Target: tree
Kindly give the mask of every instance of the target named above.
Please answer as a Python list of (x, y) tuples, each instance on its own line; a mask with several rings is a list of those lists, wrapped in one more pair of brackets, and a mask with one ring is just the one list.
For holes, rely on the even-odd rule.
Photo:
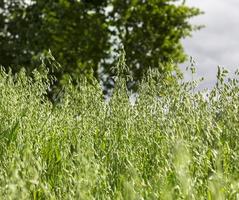
[[(192, 31), (199, 28), (191, 25), (189, 19), (200, 14), (199, 10), (195, 8), (190, 8), (183, 2), (178, 4), (177, 0), (104, 0), (100, 1), (76, 0), (32, 0), (30, 3), (23, 0), (2, 0), (2, 8), (3, 12), (0, 12), (0, 64), (6, 67), (11, 66), (14, 71), (18, 71), (21, 66), (25, 66), (29, 72), (37, 66), (40, 57), (49, 49), (57, 60), (62, 66), (61, 70), (52, 72), (60, 80), (64, 80), (65, 74), (70, 74), (75, 81), (80, 74), (89, 75), (92, 68), (96, 78), (107, 82), (107, 77), (112, 74), (111, 68), (115, 61), (115, 57), (123, 45), (125, 49), (127, 58), (127, 64), (136, 82), (142, 79), (143, 74), (150, 68), (158, 68), (162, 72), (177, 70), (177, 67), (173, 68), (162, 68), (160, 64), (172, 60), (176, 63), (182, 63), (186, 58), (180, 40), (185, 37), (189, 36)], [(110, 87), (109, 83), (106, 87)]]

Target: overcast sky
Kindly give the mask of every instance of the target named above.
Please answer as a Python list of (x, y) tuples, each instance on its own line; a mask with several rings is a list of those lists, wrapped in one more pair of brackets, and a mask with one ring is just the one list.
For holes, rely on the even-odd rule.
[[(210, 88), (215, 81), (216, 73), (218, 65), (222, 66), (228, 69), (232, 72), (239, 68), (239, 0), (187, 0), (187, 5), (192, 6), (198, 7), (206, 13), (206, 14), (195, 17), (192, 21), (193, 24), (202, 24), (206, 26), (206, 27), (198, 31), (193, 33), (193, 37), (185, 39), (183, 43), (186, 53), (190, 56), (192, 56), (196, 63), (198, 77), (205, 77), (205, 81), (201, 87), (206, 87)], [(182, 67), (183, 69), (188, 64), (183, 64)], [(184, 77), (189, 78), (188, 73)]]

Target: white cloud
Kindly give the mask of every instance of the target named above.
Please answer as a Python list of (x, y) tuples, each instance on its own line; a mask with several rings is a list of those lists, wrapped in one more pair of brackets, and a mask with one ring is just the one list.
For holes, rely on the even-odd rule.
[[(205, 76), (205, 81), (204, 86), (211, 87), (215, 80), (217, 68), (218, 65), (223, 66), (233, 72), (239, 67), (239, 11), (238, 13), (239, 5), (239, 0), (188, 0), (187, 5), (191, 6), (198, 7), (206, 13), (191, 20), (193, 24), (201, 24), (206, 25), (206, 28), (202, 29), (198, 32), (194, 32), (192, 38), (188, 38), (183, 41), (183, 43), (185, 50), (188, 55), (193, 57), (196, 62), (198, 74), (198, 76)], [(186, 64), (181, 66), (184, 68)], [(189, 76), (186, 74), (186, 78)]]

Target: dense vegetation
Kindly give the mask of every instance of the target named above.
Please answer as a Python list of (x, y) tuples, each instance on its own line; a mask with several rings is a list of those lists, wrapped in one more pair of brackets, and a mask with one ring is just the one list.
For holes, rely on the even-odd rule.
[(154, 68), (158, 68), (161, 73), (177, 70), (177, 65), (162, 68), (159, 64), (173, 60), (176, 63), (184, 62), (186, 57), (180, 39), (190, 36), (191, 32), (200, 28), (189, 23), (191, 18), (200, 14), (199, 9), (186, 6), (185, 1), (177, 0), (100, 0), (50, 0), (0, 0), (0, 65), (7, 67), (11, 66), (12, 70), (16, 73), (23, 65), (29, 73), (38, 65), (39, 58), (43, 56), (50, 49), (52, 53), (62, 66), (61, 70), (51, 71), (63, 85), (67, 79), (69, 74), (75, 81), (81, 73), (91, 77), (91, 69), (94, 76), (105, 83), (105, 89), (109, 88), (113, 86), (113, 82), (107, 79), (114, 73), (110, 70), (115, 64), (114, 56), (118, 54), (119, 50), (124, 46), (127, 56), (127, 64), (135, 81), (140, 81), (149, 67)]
[(116, 86), (111, 98), (105, 101), (99, 84), (94, 78), (89, 82), (86, 78), (82, 78), (76, 87), (69, 83), (58, 95), (54, 102), (48, 100), (46, 94), (52, 81), (44, 64), (30, 77), (25, 74), (24, 70), (14, 75), (1, 69), (0, 74), (0, 181), (0, 199), (139, 199), (237, 199), (239, 192), (239, 114), (238, 110), (239, 102), (238, 72), (235, 79), (225, 80), (226, 70), (219, 68), (217, 77), (219, 81), (211, 91), (195, 92), (196, 82), (187, 83), (179, 82), (171, 83), (170, 79), (175, 75), (168, 73), (163, 85), (160, 80), (163, 75), (156, 70), (149, 70), (139, 86), (139, 92), (136, 99), (129, 100), (130, 93), (126, 89), (126, 81), (131, 77), (126, 77), (123, 72), (127, 69), (122, 59), (116, 69)]

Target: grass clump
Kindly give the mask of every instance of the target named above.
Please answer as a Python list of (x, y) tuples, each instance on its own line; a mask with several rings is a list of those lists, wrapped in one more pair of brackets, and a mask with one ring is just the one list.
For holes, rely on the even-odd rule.
[(127, 79), (118, 72), (118, 77), (113, 95), (108, 102), (104, 100), (101, 87), (98, 82), (94, 80), (90, 82), (83, 78), (77, 86), (67, 85), (56, 103), (49, 101), (47, 97), (47, 92), (52, 82), (43, 66), (41, 72), (35, 71), (32, 77), (28, 77), (24, 71), (14, 75), (1, 69), (0, 74), (0, 170), (0, 199), (133, 199), (237, 199), (239, 192), (239, 114), (238, 110), (239, 100), (238, 72), (236, 78), (225, 81), (226, 71), (220, 68), (218, 72), (218, 82), (212, 90), (207, 92), (194, 92), (196, 82), (168, 84), (173, 78), (172, 74), (160, 81), (161, 75), (152, 69), (140, 84), (138, 96), (133, 104), (130, 100), (126, 85)]

